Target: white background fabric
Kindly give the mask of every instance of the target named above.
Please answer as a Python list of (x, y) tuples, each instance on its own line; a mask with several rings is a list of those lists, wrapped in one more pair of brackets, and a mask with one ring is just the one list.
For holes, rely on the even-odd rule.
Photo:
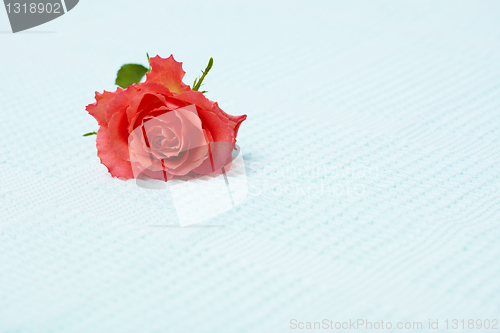
[[(291, 319), (306, 321), (363, 319), (394, 322), (457, 319), (500, 319), (500, 199), (499, 195), (500, 79), (500, 1), (255, 1), (243, 3), (228, 1), (110, 1), (82, 0), (71, 12), (54, 21), (20, 34), (11, 34), (6, 13), (0, 9), (0, 332), (289, 332)], [(206, 94), (231, 115), (248, 114), (238, 136), (247, 170), (249, 195), (240, 206), (206, 222), (224, 227), (179, 228), (174, 206), (164, 192), (140, 188), (133, 182), (112, 178), (96, 156), (95, 138), (81, 135), (99, 128), (84, 106), (93, 102), (94, 91), (113, 90), (116, 71), (125, 62), (147, 63), (145, 53), (182, 60), (189, 85), (213, 56), (215, 65), (205, 82)]]

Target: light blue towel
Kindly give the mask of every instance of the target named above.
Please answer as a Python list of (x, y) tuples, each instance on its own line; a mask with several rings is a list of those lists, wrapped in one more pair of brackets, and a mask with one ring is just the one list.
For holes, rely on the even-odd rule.
[[(85, 0), (63, 17), (23, 33), (11, 34), (7, 16), (0, 8), (0, 332), (294, 332), (293, 323), (360, 320), (388, 323), (423, 322), (423, 332), (438, 319), (441, 332), (447, 332), (444, 320), (500, 320), (500, 178), (500, 33), (498, 1), (254, 1), (242, 3), (229, 1), (109, 1)], [(216, 61), (202, 88), (229, 114), (248, 114), (237, 135), (246, 168), (248, 196), (235, 208), (204, 222), (206, 226), (180, 228), (172, 196), (166, 191), (148, 189), (111, 177), (96, 155), (95, 138), (81, 135), (99, 128), (84, 106), (93, 102), (94, 91), (112, 90), (117, 69), (126, 62), (147, 64), (146, 53), (183, 61), (187, 85), (192, 83), (211, 56)]]

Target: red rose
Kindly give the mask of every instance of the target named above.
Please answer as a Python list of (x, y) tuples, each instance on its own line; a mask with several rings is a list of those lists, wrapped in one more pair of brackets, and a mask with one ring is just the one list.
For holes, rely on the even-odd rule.
[(158, 56), (150, 59), (151, 70), (144, 83), (135, 84), (125, 89), (119, 88), (114, 92), (95, 93), (96, 102), (87, 106), (86, 110), (98, 121), (100, 127), (97, 133), (96, 145), (101, 163), (107, 167), (112, 176), (130, 179), (139, 177), (141, 173), (151, 177), (167, 180), (175, 176), (185, 175), (192, 171), (198, 174), (206, 174), (218, 170), (230, 162), (240, 124), (246, 119), (246, 115), (238, 116), (229, 115), (219, 108), (218, 104), (207, 99), (203, 93), (193, 90), (182, 82), (185, 73), (182, 69), (182, 64), (174, 60), (173, 55), (166, 59)]

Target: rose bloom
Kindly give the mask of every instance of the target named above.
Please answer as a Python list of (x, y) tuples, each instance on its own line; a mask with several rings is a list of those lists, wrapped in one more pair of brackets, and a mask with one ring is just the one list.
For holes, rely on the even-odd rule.
[(100, 127), (97, 133), (96, 145), (101, 163), (107, 167), (111, 175), (128, 179), (137, 178), (144, 175), (153, 178), (167, 180), (175, 176), (182, 176), (192, 172), (196, 174), (207, 174), (218, 171), (230, 162), (240, 124), (246, 119), (246, 115), (234, 116), (226, 114), (218, 105), (205, 97), (203, 93), (193, 90), (182, 82), (185, 73), (182, 69), (182, 63), (175, 61), (172, 55), (167, 60), (158, 56), (150, 59), (151, 70), (144, 83), (135, 84), (125, 89), (119, 88), (114, 92), (95, 93), (96, 102), (87, 106), (86, 110), (97, 120)]

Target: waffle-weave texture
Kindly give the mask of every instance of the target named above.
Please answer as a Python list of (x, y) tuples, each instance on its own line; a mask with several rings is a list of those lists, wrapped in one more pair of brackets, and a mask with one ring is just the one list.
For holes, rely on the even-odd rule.
[[(241, 3), (220, 0), (180, 2), (146, 0), (139, 2), (85, 0), (63, 17), (23, 33), (10, 34), (6, 12), (0, 12), (0, 332), (289, 332), (290, 321), (355, 320), (406, 322), (453, 319), (500, 319), (500, 144), (500, 1), (256, 1)], [(237, 135), (246, 167), (249, 194), (241, 205), (206, 222), (210, 227), (179, 228), (174, 204), (165, 193), (111, 177), (96, 155), (95, 138), (81, 135), (97, 129), (96, 121), (84, 110), (93, 101), (94, 91), (112, 90), (117, 69), (126, 62), (146, 63), (145, 53), (168, 57), (172, 52), (187, 73), (185, 83), (191, 83), (212, 56), (216, 62), (204, 85), (208, 97), (232, 115), (248, 114)]]

